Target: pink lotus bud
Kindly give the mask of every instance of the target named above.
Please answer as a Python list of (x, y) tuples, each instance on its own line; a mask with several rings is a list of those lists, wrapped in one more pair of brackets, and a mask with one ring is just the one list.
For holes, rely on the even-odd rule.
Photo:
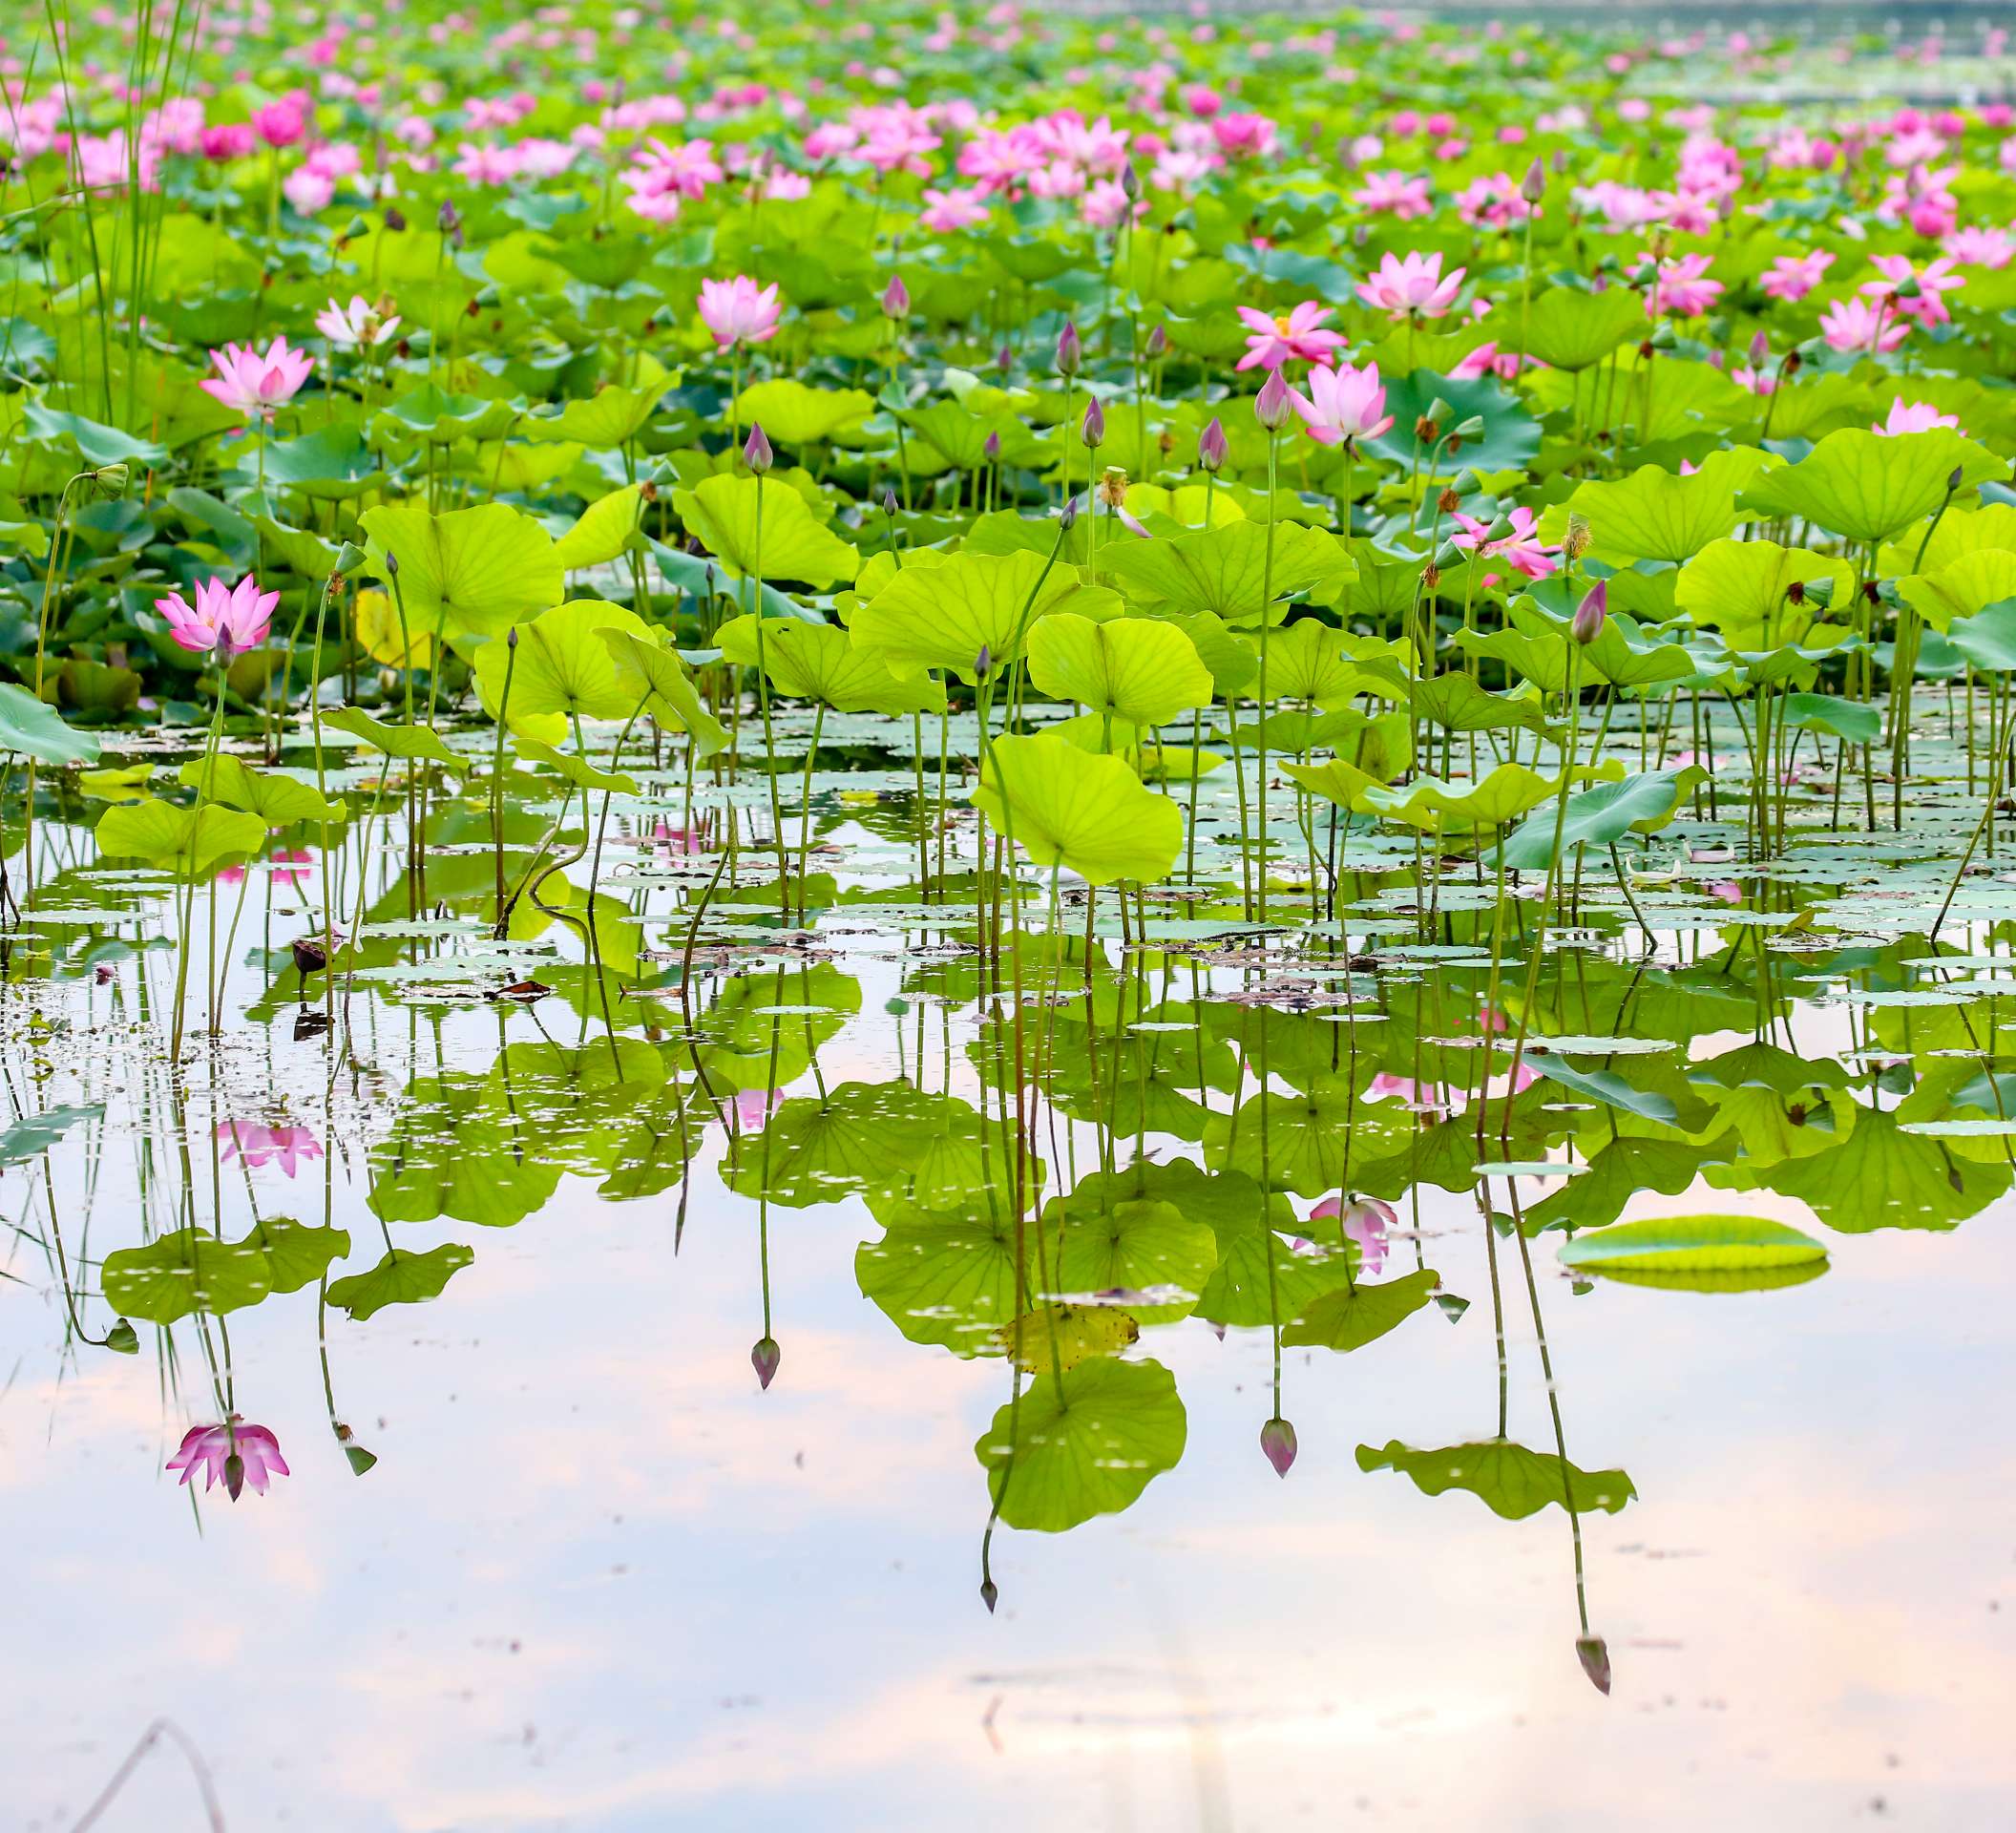
[(1059, 373), (1067, 378), (1075, 376), (1082, 367), (1082, 348), (1080, 336), (1075, 324), (1067, 322), (1058, 338), (1056, 352), (1056, 367)]
[(1074, 494), (1064, 504), (1060, 516), (1060, 533), (1067, 534), (1074, 528), (1080, 513), (1080, 497)]
[(1607, 580), (1598, 580), (1582, 600), (1574, 615), (1571, 625), (1571, 635), (1578, 644), (1586, 645), (1594, 642), (1601, 633), (1606, 620)]
[(1261, 1448), (1278, 1476), (1285, 1479), (1295, 1460), (1298, 1448), (1294, 1427), (1285, 1420), (1275, 1417), (1265, 1423), (1260, 1434)]
[(770, 469), (774, 461), (772, 449), (759, 423), (752, 422), (744, 449), (744, 459), (750, 472), (760, 476)]
[(1198, 462), (1200, 467), (1208, 473), (1215, 474), (1226, 464), (1228, 454), (1228, 441), (1220, 420), (1215, 415), (1198, 436)]
[(1294, 415), (1293, 397), (1280, 369), (1270, 370), (1254, 402), (1254, 414), (1261, 426), (1270, 432), (1276, 432), (1287, 425)]
[(1576, 1638), (1576, 1653), (1584, 1672), (1599, 1692), (1607, 1696), (1611, 1689), (1611, 1670), (1606, 1643), (1601, 1636), (1585, 1635)]
[(892, 277), (880, 298), (880, 306), (884, 314), (893, 320), (900, 320), (909, 317), (911, 306), (911, 298), (900, 275)]
[(1546, 185), (1545, 171), (1541, 159), (1536, 156), (1520, 184), (1520, 195), (1527, 204), (1537, 206), (1544, 196)]
[(991, 432), (983, 445), (983, 456), (990, 463), (999, 460), (1001, 448), (998, 432)]
[(1083, 444), (1089, 449), (1095, 450), (1103, 443), (1105, 435), (1105, 418), (1102, 405), (1096, 397), (1089, 401), (1082, 423), (1081, 433)]
[(766, 1391), (781, 1363), (781, 1348), (772, 1338), (766, 1336), (753, 1346), (750, 1356), (752, 1365), (758, 1376), (761, 1387)]
[(1145, 342), (1145, 354), (1152, 360), (1159, 359), (1165, 355), (1168, 347), (1168, 342), (1164, 326), (1158, 323), (1151, 329)]
[(1754, 334), (1751, 343), (1749, 354), (1751, 364), (1754, 369), (1759, 367), (1768, 359), (1770, 348), (1768, 334), (1760, 327)]

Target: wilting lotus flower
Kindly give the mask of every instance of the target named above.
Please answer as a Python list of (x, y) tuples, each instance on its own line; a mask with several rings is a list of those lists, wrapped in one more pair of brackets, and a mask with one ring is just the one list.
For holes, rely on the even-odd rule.
[(276, 1159), (285, 1175), (292, 1179), (302, 1160), (319, 1160), (325, 1155), (321, 1143), (309, 1128), (293, 1125), (268, 1126), (239, 1121), (228, 1121), (218, 1124), (215, 1136), (225, 1145), (220, 1158), (227, 1162), (235, 1153), (242, 1156), (247, 1166), (257, 1169)]
[(1457, 546), (1475, 551), (1486, 558), (1502, 558), (1525, 578), (1538, 579), (1546, 577), (1560, 565), (1560, 550), (1539, 541), (1534, 510), (1523, 506), (1513, 509), (1506, 517), (1506, 533), (1494, 537), (1491, 525), (1460, 511), (1451, 512), (1459, 528), (1450, 537)]
[(346, 349), (371, 348), (389, 341), (402, 320), (396, 315), (387, 315), (359, 296), (353, 296), (347, 306), (340, 306), (332, 296), (326, 309), (316, 316), (315, 323), (333, 348)]
[(204, 391), (249, 421), (267, 418), (275, 409), (291, 399), (313, 370), (313, 360), (304, 351), (289, 348), (284, 336), (276, 336), (265, 351), (232, 344), (209, 353), (219, 376), (204, 379), (200, 385)]
[(1258, 366), (1277, 371), (1286, 361), (1301, 360), (1319, 365), (1329, 362), (1332, 353), (1346, 343), (1340, 333), (1321, 328), (1334, 311), (1311, 299), (1296, 306), (1287, 314), (1272, 315), (1245, 306), (1235, 308), (1249, 330), (1247, 354), (1235, 366), (1240, 372)]
[(1446, 276), (1441, 273), (1441, 253), (1410, 253), (1400, 259), (1389, 252), (1374, 274), (1357, 287), (1358, 297), (1368, 305), (1396, 318), (1416, 317), (1439, 318), (1449, 312), (1467, 271), (1460, 267)]
[(1310, 1220), (1335, 1219), (1344, 1237), (1359, 1245), (1362, 1268), (1369, 1275), (1376, 1275), (1383, 1266), (1389, 1250), (1387, 1231), (1397, 1226), (1397, 1214), (1389, 1203), (1369, 1197), (1346, 1203), (1340, 1194), (1324, 1199), (1311, 1211)]
[(1376, 436), (1393, 425), (1393, 416), (1385, 412), (1386, 394), (1376, 362), (1360, 369), (1346, 362), (1335, 369), (1315, 368), (1310, 372), (1308, 395), (1292, 390), (1293, 404), (1314, 440), (1327, 445)]
[(173, 638), (183, 649), (205, 652), (221, 645), (236, 655), (264, 643), (279, 597), (278, 591), (261, 593), (256, 578), (249, 575), (229, 588), (216, 576), (204, 579), (197, 587), (194, 607), (178, 592), (155, 600), (155, 607), (168, 622)]
[(698, 305), (699, 315), (723, 349), (767, 341), (778, 329), (780, 315), (778, 284), (760, 288), (751, 277), (739, 275), (729, 281), (704, 280), (701, 284)]
[(270, 1476), (291, 1474), (273, 1433), (263, 1426), (244, 1424), (235, 1413), (226, 1422), (207, 1427), (192, 1427), (185, 1435), (177, 1455), (168, 1462), (166, 1469), (181, 1471), (181, 1483), (186, 1485), (199, 1466), (204, 1469), (206, 1492), (221, 1478), (233, 1502), (237, 1501), (247, 1484), (261, 1496), (267, 1491)]

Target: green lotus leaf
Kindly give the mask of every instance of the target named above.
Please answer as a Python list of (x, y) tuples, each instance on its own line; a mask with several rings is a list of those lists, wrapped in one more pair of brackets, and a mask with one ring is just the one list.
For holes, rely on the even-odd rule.
[(153, 798), (107, 808), (94, 831), (100, 853), (110, 857), (130, 858), (173, 868), (180, 877), (202, 876), (227, 860), (247, 858), (257, 853), (265, 842), (266, 824), (255, 814), (207, 804), (193, 809)]
[(641, 354), (631, 383), (606, 385), (590, 396), (570, 400), (556, 415), (537, 415), (526, 421), (524, 431), (535, 441), (572, 442), (609, 452), (626, 446), (641, 432), (654, 415), (670, 381), (669, 372), (649, 354)]
[(993, 669), (1000, 670), (1021, 657), (1030, 629), (1042, 618), (1065, 610), (1099, 622), (1121, 615), (1120, 597), (1109, 590), (1083, 586), (1073, 570), (1029, 551), (987, 556), (961, 551), (940, 566), (904, 566), (873, 599), (858, 607), (849, 627), (851, 642), (897, 667), (936, 667), (974, 685), (983, 651)]
[(1441, 1285), (1439, 1273), (1425, 1268), (1384, 1282), (1362, 1280), (1332, 1291), (1314, 1300), (1282, 1331), (1283, 1346), (1321, 1346), (1345, 1354), (1385, 1336), (1428, 1303)]
[(1549, 1505), (1581, 1513), (1598, 1509), (1614, 1515), (1637, 1496), (1633, 1484), (1621, 1468), (1588, 1473), (1564, 1462), (1557, 1454), (1540, 1454), (1502, 1438), (1440, 1448), (1418, 1449), (1392, 1440), (1381, 1449), (1360, 1444), (1355, 1454), (1358, 1467), (1367, 1473), (1386, 1468), (1407, 1476), (1426, 1496), (1435, 1497), (1453, 1489), (1473, 1493), (1502, 1520), (1525, 1520)]
[(1001, 737), (992, 744), (980, 782), (970, 797), (998, 832), (1007, 832), (1038, 866), (1064, 865), (1097, 887), (1121, 878), (1149, 883), (1167, 875), (1183, 847), (1183, 817), (1175, 800), (1148, 790), (1123, 759), (1090, 755), (1053, 735)]
[(371, 573), (393, 589), (388, 556), (395, 558), (408, 622), (412, 631), (459, 630), (498, 636), (513, 622), (560, 601), (563, 571), (550, 536), (536, 520), (508, 504), (491, 503), (434, 516), (423, 506), (380, 506), (366, 511), (359, 520), (368, 539), (367, 563)]
[(0, 1168), (25, 1164), (40, 1157), (75, 1125), (102, 1119), (104, 1111), (102, 1104), (64, 1105), (28, 1115), (0, 1129)]
[(1825, 1245), (1791, 1226), (1754, 1214), (1696, 1214), (1621, 1223), (1579, 1235), (1559, 1251), (1563, 1264), (1582, 1272), (1678, 1275), (1744, 1273), (1802, 1266), (1826, 1260)]
[[(515, 652), (503, 641), (489, 642), (476, 651), (475, 671), (483, 709), (494, 719), (500, 706), (511, 728), (553, 741), (552, 727), (541, 717), (627, 719), (636, 713), (649, 689), (634, 680), (620, 677), (609, 646), (598, 633), (605, 629), (625, 632), (643, 643), (657, 643), (657, 635), (632, 611), (601, 600), (588, 600), (563, 603), (516, 627)], [(507, 674), (509, 678), (509, 705), (503, 704)]]
[(674, 490), (673, 508), (686, 527), (720, 562), (730, 578), (798, 581), (818, 590), (853, 579), (860, 564), (857, 551), (818, 521), (803, 496), (789, 485), (768, 476), (721, 474), (705, 479), (694, 490)]
[(386, 723), (355, 707), (340, 707), (321, 713), (321, 726), (356, 737), (388, 756), (405, 761), (424, 761), (439, 764), (460, 774), (471, 769), (469, 760), (456, 756), (431, 727)]
[(1802, 634), (1813, 621), (1815, 605), (1793, 605), (1786, 595), (1795, 582), (1804, 588), (1825, 580), (1831, 587), (1829, 604), (1846, 608), (1854, 581), (1853, 568), (1838, 558), (1765, 540), (1724, 538), (1710, 543), (1682, 567), (1675, 586), (1674, 602), (1699, 628), (1726, 630), (1739, 646)]
[(637, 530), (642, 497), (641, 486), (632, 484), (607, 494), (589, 505), (565, 536), (555, 544), (555, 557), (565, 571), (611, 562), (625, 551)]
[(262, 470), (268, 487), (294, 490), (305, 496), (324, 501), (351, 501), (383, 485), (387, 474), (359, 428), (350, 424), (320, 428), (292, 440), (264, 442), (262, 452), (258, 442), (248, 441), (236, 458), (239, 474), (256, 482)]
[(1862, 428), (1846, 428), (1827, 435), (1798, 463), (1757, 477), (1744, 490), (1743, 506), (1754, 513), (1774, 516), (1796, 516), (1854, 542), (1880, 542), (1939, 509), (1956, 476), (1958, 491), (2007, 475), (2007, 464), (1978, 444), (1943, 428), (1901, 435), (1883, 435)]
[[(1933, 629), (1952, 635), (1956, 620), (1972, 620), (1978, 633), (1976, 642), (1985, 640), (1979, 614), (2016, 599), (2016, 551), (1990, 548), (1971, 551), (1933, 573), (1916, 575), (1898, 579), (1897, 589)], [(1967, 658), (1982, 665), (1978, 659), (1970, 654)]]
[(1043, 693), (1082, 705), (1095, 713), (1148, 727), (1168, 723), (1183, 712), (1210, 706), (1214, 692), (1211, 675), (1187, 634), (1174, 624), (1148, 619), (1120, 619), (1101, 622), (1071, 612), (1042, 618), (1031, 630), (1027, 639), (1029, 677)]
[(656, 632), (642, 635), (620, 625), (604, 622), (596, 631), (610, 656), (620, 695), (634, 707), (640, 700), (650, 716), (667, 729), (687, 731), (695, 739), (695, 758), (705, 758), (725, 748), (728, 734), (701, 700), (696, 686), (678, 654), (657, 640)]
[(1753, 447), (1711, 452), (1695, 473), (1684, 475), (1647, 464), (1620, 481), (1586, 480), (1579, 484), (1564, 503), (1546, 510), (1540, 524), (1545, 539), (1563, 539), (1570, 514), (1580, 514), (1589, 524), (1591, 557), (1617, 567), (1642, 560), (1685, 561), (1729, 535), (1744, 517), (1737, 506), (1738, 495), (1778, 459)]
[(539, 764), (558, 773), (575, 789), (586, 791), (632, 794), (638, 793), (639, 786), (635, 778), (624, 772), (600, 769), (581, 756), (562, 752), (536, 739), (519, 734), (513, 747), (520, 760)]
[(26, 756), (52, 767), (95, 764), (100, 754), (100, 740), (94, 734), (71, 728), (54, 709), (45, 705), (24, 686), (0, 681), (0, 757)]
[(204, 800), (256, 814), (267, 828), (279, 829), (302, 822), (340, 821), (344, 810), (325, 800), (313, 787), (271, 770), (257, 770), (234, 756), (220, 752), (207, 762), (200, 757), (182, 765), (178, 779), (185, 786), (197, 789)]
[(1643, 335), (1648, 326), (1643, 302), (1632, 289), (1612, 286), (1600, 294), (1567, 286), (1555, 286), (1530, 301), (1522, 317), (1524, 352), (1557, 370), (1578, 371), (1594, 366), (1629, 339)]
[(1544, 708), (1535, 699), (1518, 694), (1501, 694), (1485, 690), (1466, 672), (1450, 672), (1416, 682), (1411, 707), (1422, 718), (1446, 730), (1458, 732), (1510, 729), (1515, 727), (1537, 732), (1544, 731), (1547, 724)]
[(943, 684), (926, 675), (899, 678), (880, 655), (853, 643), (848, 631), (834, 625), (749, 615), (724, 622), (715, 636), (725, 660), (747, 667), (763, 666), (776, 690), (818, 701), (842, 712), (873, 712), (891, 715), (945, 709)]
[(1047, 1371), (1035, 1376), (1017, 1406), (1003, 1405), (976, 1445), (976, 1456), (989, 1474), (990, 1492), (1004, 1524), (1025, 1529), (1056, 1533), (1133, 1505), (1155, 1476), (1174, 1467), (1186, 1447), (1186, 1418), (1172, 1374), (1156, 1361), (1129, 1362), (1100, 1356), (1065, 1371), (1060, 1380)]
[(1170, 1202), (1124, 1194), (1124, 1172), (1111, 1179), (1089, 1177), (1066, 1196), (1050, 1199), (1041, 1218), (1056, 1243), (1052, 1275), (1057, 1290), (1047, 1296), (1080, 1303), (1117, 1291), (1119, 1302), (1143, 1324), (1168, 1321), (1189, 1315), (1215, 1270), (1219, 1259), (1217, 1238), (1208, 1223), (1186, 1215)]
[[(1355, 562), (1334, 535), (1298, 523), (1241, 520), (1168, 539), (1115, 541), (1099, 550), (1099, 571), (1118, 577), (1130, 598), (1162, 613), (1183, 616), (1209, 612), (1230, 622), (1256, 622), (1269, 604), (1296, 593), (1355, 578)], [(1271, 569), (1267, 558), (1270, 539), (1272, 545)]]
[(332, 1281), (326, 1290), (327, 1304), (346, 1311), (354, 1321), (363, 1321), (388, 1305), (419, 1303), (438, 1297), (454, 1274), (473, 1261), (473, 1251), (461, 1244), (446, 1243), (420, 1254), (392, 1248), (370, 1272)]
[[(1560, 826), (1561, 855), (1565, 859), (1579, 846), (1610, 847), (1629, 832), (1653, 833), (1666, 825), (1708, 773), (1702, 767), (1690, 765), (1679, 769), (1637, 773), (1570, 794)], [(1531, 814), (1485, 862), (1495, 868), (1501, 857), (1505, 868), (1522, 871), (1545, 869), (1553, 859), (1557, 812), (1547, 807)]]
[(857, 425), (874, 411), (874, 400), (867, 391), (857, 389), (819, 390), (788, 377), (775, 377), (745, 388), (736, 401), (735, 417), (742, 427), (760, 424), (768, 439), (792, 447), (828, 441), (843, 429)]

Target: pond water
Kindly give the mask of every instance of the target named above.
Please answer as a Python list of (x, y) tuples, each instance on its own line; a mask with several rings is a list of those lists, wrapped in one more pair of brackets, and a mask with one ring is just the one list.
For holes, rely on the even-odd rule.
[[(1014, 1389), (1031, 1413), (1060, 1378), (1076, 1405), (1023, 1495), (1042, 1532), (996, 1524), (977, 1445), (1005, 1435), (1014, 1233), (1013, 949), (975, 949), (972, 814), (957, 800), (972, 720), (951, 722), (945, 853), (919, 895), (911, 728), (830, 716), (805, 804), (806, 720), (778, 718), (787, 837), (808, 845), (804, 918), (780, 919), (766, 791), (650, 770), (602, 808), (595, 980), (578, 926), (537, 914), (499, 943), (477, 915), (493, 870), (483, 797), (438, 791), (416, 920), (400, 783), (368, 748), (326, 756), (326, 781), (379, 820), (215, 885), (220, 1031), (194, 989), (178, 1074), (168, 1067), (178, 922), (169, 880), (97, 864), (80, 821), (52, 821), (4, 997), (10, 1101), (68, 1127), (58, 1150), (8, 1173), (10, 1356), (0, 1450), (20, 1567), (11, 1744), (29, 1751), (18, 1824), (73, 1825), (157, 1718), (173, 1725), (99, 1824), (198, 1825), (206, 1785), (238, 1824), (366, 1829), (926, 1825), (950, 1809), (976, 1826), (1542, 1826), (1988, 1825), (2008, 1798), (2009, 1468), (1981, 1401), (2008, 1384), (2009, 1164), (1966, 1033), (2007, 1022), (2016, 874), (1973, 876), (1928, 959), (1922, 931), (1972, 826), (1958, 787), (1896, 832), (1829, 832), (1830, 776), (1793, 788), (1794, 845), (1777, 864), (1745, 864), (1742, 829), (1690, 810), (1628, 866), (1639, 917), (1597, 876), (1543, 954), (1525, 1048), (1560, 1074), (1511, 1094), (1508, 1036), (1483, 1030), (1492, 902), (1473, 864), (1447, 864), (1432, 916), (1393, 835), (1320, 828), (1315, 916), (1292, 785), (1274, 784), (1275, 910), (1263, 929), (1223, 889), (1240, 833), (1229, 769), (1201, 778), (1196, 833), (1217, 885), (1129, 904), (1073, 883), (1024, 880), (1024, 1177), (1048, 1228), (1047, 1287), (1075, 1304)], [(1627, 1280), (1561, 1264), (1562, 1222), (1718, 1212), (1826, 1228), (1823, 1262)], [(235, 1412), (276, 1432), (290, 1474), (238, 1507), (164, 1469), (187, 1420)], [(362, 941), (352, 972), (301, 985), (287, 942), (318, 929), (325, 895)], [(193, 1222), (252, 1251), (174, 1275), (132, 1258)], [(548, 816), (580, 829), (582, 808), (528, 794), (511, 810), (514, 874)], [(344, 1287), (388, 1253), (434, 1301)], [(1394, 1201), (1392, 1219), (1309, 1219), (1340, 1187)], [(1921, 714), (1929, 768), (1965, 769), (1938, 705)], [(111, 1289), (137, 1317), (138, 1355), (103, 1355)], [(1278, 1190), (1271, 1295), (1259, 1241), (1259, 1173)], [(1260, 1443), (1271, 1418), (1292, 1420), (1297, 1455), (1281, 1481)], [(210, 889), (185, 914), (199, 983), (210, 955)], [(1501, 908), (1530, 924), (1542, 887), (1530, 874)], [(1515, 1005), (1526, 964), (1515, 931), (1502, 972)], [(1479, 1148), (1477, 1057), (1497, 1050)], [(1717, 796), (1748, 790), (1725, 752)]]

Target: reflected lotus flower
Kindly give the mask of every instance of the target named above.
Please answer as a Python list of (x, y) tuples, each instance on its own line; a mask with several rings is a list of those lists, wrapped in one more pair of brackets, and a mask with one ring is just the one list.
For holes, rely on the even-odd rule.
[(155, 600), (155, 607), (167, 620), (172, 636), (179, 646), (190, 651), (205, 651), (221, 646), (234, 655), (263, 643), (280, 593), (261, 592), (256, 579), (249, 575), (229, 588), (215, 575), (199, 582), (193, 607), (178, 591)]
[(246, 1166), (257, 1169), (277, 1160), (285, 1175), (292, 1179), (302, 1160), (320, 1160), (324, 1155), (323, 1147), (311, 1129), (294, 1125), (269, 1126), (234, 1120), (220, 1123), (215, 1129), (216, 1138), (224, 1143), (223, 1159), (227, 1162), (234, 1154), (242, 1156)]
[(298, 890), (312, 876), (314, 854), (305, 849), (278, 850), (270, 856), (269, 873), (272, 878)]
[(1454, 1103), (1448, 1087), (1440, 1084), (1425, 1083), (1381, 1071), (1375, 1075), (1368, 1090), (1368, 1098), (1376, 1100), (1392, 1095), (1416, 1111), (1429, 1114), (1438, 1119), (1447, 1117), (1454, 1109)]
[(268, 419), (276, 409), (292, 398), (312, 372), (313, 361), (305, 352), (290, 348), (284, 336), (276, 336), (263, 353), (253, 347), (229, 344), (209, 353), (219, 375), (203, 379), (199, 387), (222, 404), (242, 415), (248, 421)]
[(204, 1469), (206, 1492), (221, 1478), (232, 1501), (237, 1501), (247, 1484), (261, 1496), (267, 1491), (271, 1475), (291, 1475), (274, 1434), (264, 1426), (244, 1424), (235, 1413), (226, 1422), (205, 1427), (192, 1427), (185, 1435), (176, 1456), (167, 1463), (166, 1469), (181, 1471), (181, 1483), (186, 1485), (199, 1466)]
[(655, 823), (648, 839), (649, 845), (673, 856), (688, 856), (703, 853), (708, 849), (704, 832), (699, 828), (674, 828), (662, 819)]
[(727, 1122), (731, 1116), (738, 1130), (746, 1132), (761, 1131), (770, 1114), (783, 1105), (785, 1097), (782, 1091), (744, 1090), (720, 1104), (723, 1121)]
[(1390, 1249), (1386, 1233), (1399, 1223), (1393, 1206), (1376, 1198), (1363, 1198), (1345, 1203), (1340, 1192), (1318, 1203), (1310, 1212), (1310, 1220), (1328, 1219), (1337, 1220), (1343, 1237), (1359, 1245), (1362, 1268), (1369, 1275), (1376, 1275), (1383, 1266)]

